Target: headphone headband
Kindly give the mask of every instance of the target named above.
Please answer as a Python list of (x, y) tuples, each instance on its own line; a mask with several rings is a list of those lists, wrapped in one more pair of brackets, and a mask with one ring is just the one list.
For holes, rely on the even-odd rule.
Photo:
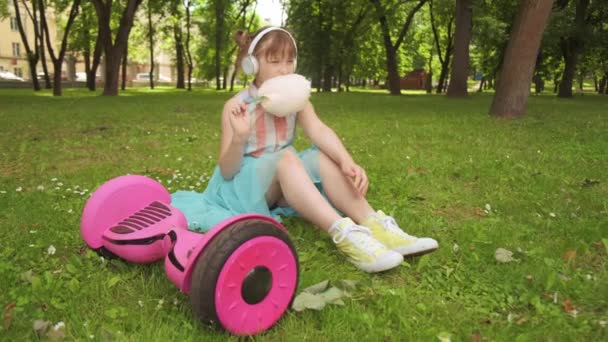
[(297, 45), (295, 40), (291, 34), (286, 30), (280, 27), (272, 27), (272, 26), (265, 29), (255, 36), (255, 37), (251, 43), (248, 50), (248, 55), (253, 55), (254, 50), (256, 46), (263, 37), (268, 33), (272, 31), (281, 31), (286, 33), (291, 39), (293, 43), (295, 49), (296, 55), (297, 57)]

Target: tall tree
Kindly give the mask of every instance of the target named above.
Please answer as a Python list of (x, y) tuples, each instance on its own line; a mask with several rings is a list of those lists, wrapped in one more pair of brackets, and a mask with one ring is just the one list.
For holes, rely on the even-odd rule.
[(530, 85), (543, 33), (547, 24), (554, 0), (522, 0), (511, 33), (498, 83), (497, 90), (490, 109), (490, 115), (507, 118), (518, 117), (524, 114), (530, 90)]
[(96, 77), (98, 68), (100, 63), (103, 50), (99, 34), (97, 29), (98, 25), (95, 10), (90, 1), (85, 1), (80, 3), (80, 13), (74, 23), (70, 34), (68, 50), (81, 54), (84, 61), (87, 88), (91, 91), (96, 91)]
[(190, 49), (191, 33), (191, 15), (192, 9), (193, 3), (192, 5), (192, 0), (185, 0), (184, 5), (186, 13), (186, 36), (185, 51), (186, 63), (188, 68), (187, 75), (188, 91), (192, 91), (192, 79), (193, 65), (193, 61)]
[(112, 39), (112, 30), (110, 24), (113, 11), (113, 0), (92, 0), (98, 17), (98, 26), (99, 34), (104, 50), (105, 60), (105, 81), (103, 93), (104, 96), (114, 96), (118, 95), (118, 80), (119, 70), (125, 48), (133, 23), (135, 12), (143, 0), (128, 0), (121, 15), (120, 23), (116, 35), (115, 39)]
[(415, 0), (418, 2), (410, 10), (407, 15), (406, 19), (399, 32), (397, 40), (393, 44), (391, 36), (391, 29), (389, 26), (387, 19), (387, 10), (380, 2), (380, 0), (370, 0), (375, 7), (378, 20), (381, 28), (386, 57), (386, 64), (388, 76), (388, 87), (391, 95), (400, 95), (400, 76), (398, 68), (397, 53), (402, 43), (415, 15), (428, 0)]
[[(56, 1), (55, 4), (55, 8), (56, 12), (60, 13), (71, 3), (66, 25), (63, 31), (63, 36), (58, 53), (56, 55), (53, 48), (47, 21), (45, 16), (41, 17), (42, 30), (44, 31), (48, 51), (53, 63), (54, 70), (53, 85), (53, 96), (62, 96), (62, 67), (66, 51), (70, 29), (78, 13), (80, 4), (80, 0), (75, 0), (70, 2)], [(39, 0), (38, 6), (42, 9), (45, 5), (44, 0)]]
[(440, 40), (440, 36), (435, 18), (436, 17), (433, 5), (433, 0), (429, 0), (429, 9), (433, 34), (437, 51), (441, 66), (441, 69), (438, 81), (436, 92), (441, 94), (445, 89), (445, 83), (447, 82), (447, 78), (454, 45), (453, 36), (453, 31), (454, 13), (452, 8), (442, 8), (446, 25), (445, 48), (442, 52)]
[(581, 53), (588, 34), (590, 19), (588, 15), (590, 0), (575, 0), (575, 11), (573, 28), (568, 35), (560, 38), (560, 44), (565, 64), (565, 66), (559, 88), (558, 97), (568, 98), (573, 97), (572, 88), (574, 77), (579, 59)]
[[(20, 10), (20, 6), (17, 0), (13, 0), (13, 6), (15, 11), (15, 15), (18, 27), (22, 42), (25, 48), (31, 76), (33, 88), (36, 91), (41, 90), (39, 82), (37, 78), (37, 74), (36, 67), (38, 63), (40, 57), (39, 52), (39, 46), (37, 43), (37, 41), (39, 34), (38, 26), (35, 18), (37, 14), (34, 6), (33, 16), (30, 11), (30, 16), (33, 22), (35, 36), (34, 47), (33, 51), (28, 41)], [(29, 13), (27, 6), (24, 1), (24, 6)]]
[(447, 96), (454, 97), (464, 97), (468, 95), (467, 77), (469, 70), (469, 47), (472, 29), (472, 5), (471, 0), (456, 0), (456, 17), (453, 61), (449, 86), (447, 92)]

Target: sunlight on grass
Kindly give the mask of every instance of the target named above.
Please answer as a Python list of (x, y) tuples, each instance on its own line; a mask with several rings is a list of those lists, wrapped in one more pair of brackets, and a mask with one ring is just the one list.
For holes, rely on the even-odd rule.
[[(284, 220), (300, 256), (300, 289), (322, 281), (357, 280), (360, 284), (344, 306), (332, 305), (321, 311), (288, 312), (278, 325), (255, 340), (336, 340), (340, 341), (415, 340), (431, 341), (448, 334), (453, 341), (480, 338), (494, 340), (607, 340), (608, 298), (607, 246), (608, 236), (607, 121), (608, 96), (586, 96), (564, 101), (548, 95), (531, 96), (527, 116), (515, 121), (493, 120), (487, 114), (492, 97), (478, 93), (463, 101), (454, 101), (440, 95), (388, 96), (384, 90), (371, 91), (353, 88), (351, 93), (313, 93), (312, 101), (320, 117), (334, 129), (370, 177), (369, 202), (395, 217), (410, 234), (438, 238), (440, 250), (421, 258), (408, 258), (402, 266), (385, 274), (371, 275), (355, 270), (336, 250), (330, 238), (297, 217)], [(4, 324), (0, 326), (0, 336), (9, 341), (37, 340), (32, 324), (37, 320), (65, 324), (67, 340), (239, 340), (219, 330), (206, 327), (195, 320), (187, 298), (165, 278), (163, 264), (137, 265), (102, 258), (87, 249), (79, 233), (81, 211), (89, 195), (106, 180), (125, 174), (143, 174), (158, 180), (170, 190), (204, 190), (217, 160), (221, 108), (232, 93), (196, 88), (191, 92), (164, 87), (153, 90), (141, 86), (111, 99), (83, 89), (65, 89), (65, 97), (53, 98), (51, 91), (0, 90), (1, 146), (0, 161), (0, 302), (4, 310)], [(294, 145), (300, 149), (310, 146), (300, 130)]]

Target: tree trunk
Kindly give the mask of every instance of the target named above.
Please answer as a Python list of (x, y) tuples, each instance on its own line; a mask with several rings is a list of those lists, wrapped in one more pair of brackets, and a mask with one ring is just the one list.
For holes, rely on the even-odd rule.
[(184, 67), (184, 50), (182, 34), (181, 22), (179, 21), (174, 24), (174, 33), (176, 53), (176, 60), (177, 76), (176, 89), (185, 89), (184, 74), (185, 74)]
[(125, 43), (125, 49), (123, 55), (122, 65), (121, 80), (121, 90), (126, 90), (127, 69), (128, 57), (128, 41), (126, 45)]
[(454, 39), (455, 41), (454, 45), (453, 62), (451, 70), (450, 83), (447, 92), (447, 96), (452, 97), (466, 97), (468, 93), (467, 79), (469, 67), (469, 46), (471, 37), (472, 23), (472, 7), (471, 0), (456, 0), (456, 26)]
[(598, 90), (598, 94), (604, 94), (607, 87), (608, 79), (607, 75), (606, 77), (605, 75), (599, 82)]
[(398, 69), (397, 53), (413, 20), (414, 15), (417, 13), (428, 0), (419, 0), (418, 4), (409, 12), (400, 32), (395, 44), (392, 43), (390, 33), (391, 31), (387, 21), (386, 12), (382, 7), (379, 0), (370, 0), (374, 6), (380, 23), (384, 44), (388, 77), (387, 87), (391, 95), (401, 95), (400, 86), (400, 75)]
[(484, 92), (483, 91), (484, 86), (486, 82), (485, 78), (482, 77), (482, 78), (479, 85), (477, 92), (480, 93)]
[(148, 34), (149, 48), (150, 62), (149, 77), (149, 81), (150, 89), (154, 89), (154, 66), (155, 68), (154, 61), (154, 29), (152, 23), (152, 10), (150, 4), (148, 4)]
[(447, 81), (447, 75), (448, 75), (451, 56), (451, 43), (448, 43), (448, 47), (446, 50), (446, 54), (441, 64), (441, 70), (437, 86), (436, 92), (437, 94), (441, 94), (445, 89), (445, 84)]
[(543, 33), (547, 24), (554, 0), (529, 0), (520, 2), (518, 13), (513, 26), (508, 43), (497, 89), (490, 110), (490, 114), (497, 117), (510, 118), (523, 116), (525, 110), (530, 91), (530, 85)]
[(598, 90), (598, 81), (597, 76), (594, 75), (594, 91), (598, 92), (599, 88)]
[(579, 52), (577, 47), (568, 46), (572, 44), (576, 45), (576, 43), (572, 41), (568, 41), (565, 39), (561, 39), (561, 44), (565, 65), (561, 80), (559, 87), (559, 91), (557, 96), (561, 98), (569, 98), (573, 97), (572, 87), (578, 59)]
[[(193, 62), (192, 57), (190, 51), (191, 24), (191, 14), (190, 9), (191, 5), (191, 1), (187, 0), (185, 3), (186, 13), (186, 28), (187, 32), (185, 49), (186, 59), (188, 70), (188, 91), (192, 91), (192, 85), (191, 83), (193, 67)], [(234, 79), (237, 70), (236, 67), (232, 77), (231, 86), (231, 90), (233, 89)]]
[(101, 60), (102, 52), (103, 52), (101, 39), (97, 34), (96, 40), (92, 63), (90, 69), (88, 74), (87, 72), (87, 86), (90, 91), (95, 91), (96, 89), (97, 75), (97, 71), (99, 67)]
[[(62, 85), (61, 81), (62, 73), (62, 65), (64, 60), (69, 32), (78, 12), (80, 4), (80, 0), (74, 0), (72, 3), (66, 25), (64, 29), (63, 36), (58, 54), (56, 56), (52, 47), (48, 24), (45, 16), (41, 16), (41, 30), (45, 36), (49, 54), (53, 62), (54, 70), (53, 96), (62, 96)], [(41, 11), (44, 11), (44, 4), (43, 0), (39, 0), (38, 5)]]
[[(19, 32), (24, 46), (26, 51), (32, 82), (33, 88), (36, 92), (37, 91), (41, 90), (40, 84), (37, 78), (36, 64), (37, 65), (39, 58), (38, 51), (34, 52), (31, 50), (23, 24), (21, 19), (20, 8), (17, 0), (13, 0), (13, 4)], [(37, 47), (36, 40), (35, 42), (34, 42)], [(36, 13), (33, 14), (36, 15)]]
[(586, 38), (585, 35), (586, 28), (588, 24), (586, 20), (587, 12), (589, 6), (590, 0), (576, 0), (575, 21), (575, 26), (571, 35), (565, 38), (561, 36), (560, 43), (565, 63), (565, 67), (559, 89), (558, 97), (565, 98), (569, 98), (573, 96), (572, 91), (573, 82), (576, 69), (583, 44)]
[(221, 65), (221, 61), (222, 41), (224, 25), (224, 13), (223, 0), (217, 0), (219, 1), (214, 1), (215, 5), (216, 28), (215, 37), (215, 64), (216, 86), (216, 90), (222, 89), (222, 85), (220, 81), (221, 73), (222, 70)]
[(54, 70), (53, 85), (53, 96), (61, 96), (62, 94), (62, 63), (60, 62), (58, 63), (54, 62), (53, 65)]
[(323, 82), (322, 91), (325, 92), (331, 92), (332, 90), (332, 86), (333, 66), (331, 65), (326, 65), (324, 69)]
[(227, 86), (227, 82), (228, 70), (229, 69), (227, 65), (223, 70), (222, 81), (222, 88), (220, 89), (226, 90)]
[(112, 31), (110, 27), (110, 23), (112, 11), (112, 1), (105, 2), (101, 0), (92, 0), (98, 17), (99, 34), (102, 41), (105, 53), (104, 63), (105, 61), (105, 80), (104, 89), (102, 95), (107, 96), (114, 96), (118, 95), (118, 76), (122, 55), (132, 27), (135, 12), (143, 0), (128, 0), (122, 13), (120, 22), (114, 43), (112, 37)]

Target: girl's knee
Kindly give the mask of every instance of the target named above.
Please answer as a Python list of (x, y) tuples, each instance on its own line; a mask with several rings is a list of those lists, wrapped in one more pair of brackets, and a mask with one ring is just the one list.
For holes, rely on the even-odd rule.
[(294, 152), (290, 150), (285, 150), (280, 157), (279, 161), (278, 166), (281, 169), (296, 166), (300, 164), (300, 161), (298, 157)]

